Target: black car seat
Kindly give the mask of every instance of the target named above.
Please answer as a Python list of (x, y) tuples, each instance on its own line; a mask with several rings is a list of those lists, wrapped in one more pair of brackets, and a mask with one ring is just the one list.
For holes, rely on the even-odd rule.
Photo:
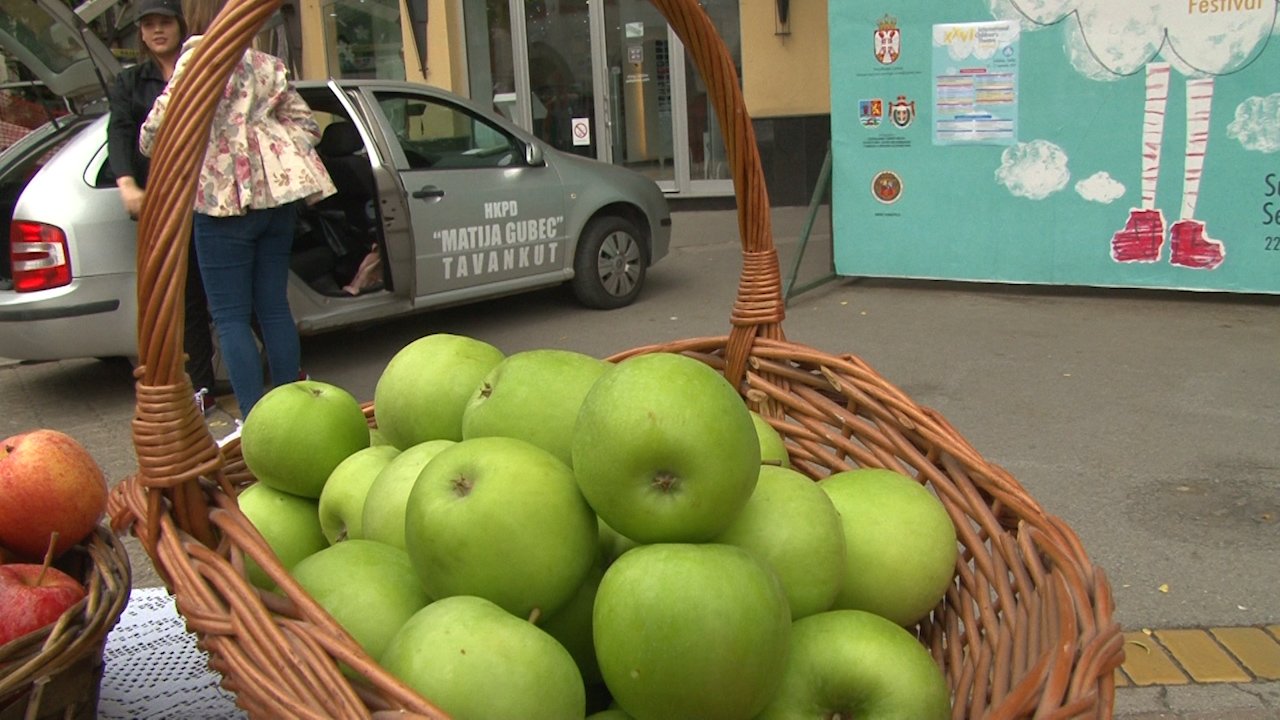
[[(378, 228), (373, 199), (377, 196), (374, 175), (362, 140), (355, 124), (347, 120), (336, 120), (325, 127), (316, 149), (337, 190), (336, 194), (323, 200), (306, 214), (307, 224), (320, 237), (331, 252), (332, 278), (337, 284), (329, 288), (327, 278), (320, 289), (331, 294), (342, 294), (342, 286), (352, 281), (372, 248), (377, 247), (384, 258), (385, 248)], [(368, 288), (390, 286), (385, 271), (380, 271), (381, 277)], [(314, 287), (319, 287), (320, 280), (309, 282)]]
[(324, 201), (326, 206), (341, 209), (353, 226), (362, 231), (370, 230), (374, 224), (371, 202), (376, 194), (373, 173), (367, 156), (360, 152), (365, 148), (355, 124), (346, 120), (338, 120), (325, 127), (321, 139), (316, 148), (338, 191), (337, 195)]

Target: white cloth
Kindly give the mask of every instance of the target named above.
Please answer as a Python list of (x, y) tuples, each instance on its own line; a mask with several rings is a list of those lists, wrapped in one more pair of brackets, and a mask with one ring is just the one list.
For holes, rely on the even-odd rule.
[(98, 720), (240, 720), (247, 717), (234, 703), (234, 696), (220, 687), (221, 675), (208, 666), (206, 654), (196, 645), (195, 636), (188, 632), (171, 596), (165, 588), (134, 588), (119, 621), (109, 634), (104, 651), (104, 672), (100, 687)]

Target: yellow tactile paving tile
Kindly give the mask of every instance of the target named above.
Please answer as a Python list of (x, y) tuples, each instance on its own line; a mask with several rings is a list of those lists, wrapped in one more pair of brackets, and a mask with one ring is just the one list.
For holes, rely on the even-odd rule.
[(1280, 680), (1280, 641), (1261, 628), (1249, 627), (1233, 627), (1229, 628), (1214, 628), (1209, 631), (1248, 671), (1260, 680)]
[(1191, 682), (1160, 644), (1154, 638), (1142, 632), (1124, 632), (1126, 658), (1122, 668), (1135, 685), (1183, 685)]
[(1156, 630), (1154, 634), (1158, 641), (1164, 645), (1177, 661), (1196, 682), (1205, 683), (1228, 682), (1249, 682), (1253, 679), (1240, 666), (1223, 647), (1218, 644), (1208, 632), (1202, 629), (1185, 629), (1181, 630)]
[(1116, 687), (1162, 685), (1184, 685), (1190, 683), (1245, 683), (1259, 681), (1280, 680), (1280, 624), (1262, 627), (1255, 626), (1149, 630), (1124, 633), (1126, 658), (1115, 674)]

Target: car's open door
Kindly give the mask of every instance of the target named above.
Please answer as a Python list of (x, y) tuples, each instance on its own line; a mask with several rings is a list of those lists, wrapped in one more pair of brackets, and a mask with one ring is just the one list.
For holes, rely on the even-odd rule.
[(108, 84), (121, 69), (120, 64), (108, 48), (62, 0), (0, 0), (0, 47), (20, 62), (53, 93), (75, 104), (83, 103), (106, 96)]

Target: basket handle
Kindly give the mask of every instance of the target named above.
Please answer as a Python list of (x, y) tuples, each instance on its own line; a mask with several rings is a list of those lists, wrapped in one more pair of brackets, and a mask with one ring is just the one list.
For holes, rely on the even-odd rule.
[(731, 315), (731, 329), (725, 353), (725, 377), (737, 388), (745, 376), (747, 360), (756, 337), (784, 340), (781, 324), (785, 314), (779, 263), (772, 236), (770, 206), (754, 130), (743, 97), (736, 68), (729, 50), (704, 9), (697, 0), (651, 0), (672, 27), (694, 60), (695, 65), (706, 86), (722, 130), (734, 184), (743, 262), (735, 303)]
[[(182, 528), (210, 547), (217, 541), (208, 521), (206, 496), (197, 490), (199, 476), (222, 478), (222, 456), (192, 399), (194, 390), (183, 366), (183, 304), (193, 203), (200, 164), (204, 158), (212, 120), (230, 74), (261, 26), (278, 8), (282, 0), (229, 0), (194, 51), (186, 72), (172, 88), (172, 111), (157, 134), (148, 189), (138, 226), (137, 282), (139, 367), (135, 370), (137, 402), (132, 427), (141, 484), (167, 497)], [(149, 499), (147, 532), (139, 533), (140, 539), (157, 539), (161, 500), (154, 492)]]

